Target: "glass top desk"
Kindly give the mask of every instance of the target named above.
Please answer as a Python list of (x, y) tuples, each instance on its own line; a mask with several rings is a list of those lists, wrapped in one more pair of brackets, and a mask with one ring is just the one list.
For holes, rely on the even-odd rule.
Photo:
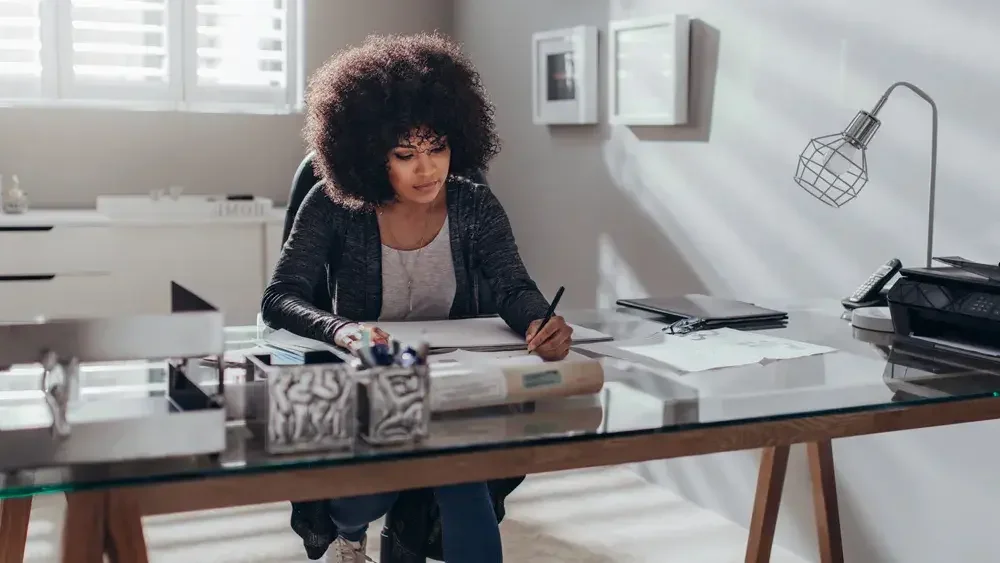
[[(8, 513), (0, 522), (18, 521), (10, 515), (30, 508), (30, 496), (55, 492), (71, 493), (67, 527), (73, 515), (74, 498), (91, 500), (77, 514), (95, 510), (98, 496), (106, 512), (111, 505), (120, 514), (108, 522), (132, 522), (129, 534), (138, 534), (142, 553), (134, 556), (146, 560), (138, 514), (160, 514), (289, 500), (311, 500), (552, 471), (764, 447), (746, 560), (768, 561), (790, 444), (806, 443), (811, 464), (823, 561), (842, 560), (830, 440), (835, 438), (1000, 418), (1000, 368), (891, 350), (883, 335), (854, 333), (838, 309), (791, 309), (788, 327), (766, 330), (768, 334), (835, 348), (836, 352), (780, 361), (685, 374), (660, 365), (603, 358), (606, 385), (594, 396), (545, 401), (531, 405), (434, 417), (429, 438), (419, 445), (389, 448), (360, 446), (348, 453), (270, 456), (238, 420), (227, 429), (227, 448), (221, 455), (37, 469), (0, 475), (0, 496)], [(82, 379), (82, 399), (108, 393), (164, 393), (167, 368), (162, 363), (133, 363), (87, 367)], [(665, 327), (652, 315), (624, 309), (565, 312), (566, 320), (626, 340), (654, 335)], [(0, 411), (12, 402), (40, 400), (37, 371), (7, 373), (0, 381)], [(233, 350), (255, 346), (256, 327), (227, 328), (227, 346)], [(0, 530), (0, 546), (16, 527)], [(239, 370), (228, 370), (227, 377), (240, 378)]]

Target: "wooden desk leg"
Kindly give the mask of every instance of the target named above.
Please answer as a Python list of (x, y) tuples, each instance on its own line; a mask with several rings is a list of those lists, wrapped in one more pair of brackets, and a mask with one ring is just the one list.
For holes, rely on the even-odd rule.
[(31, 497), (0, 500), (0, 563), (23, 563), (32, 501)]
[(66, 494), (67, 506), (64, 521), (62, 544), (62, 563), (103, 563), (105, 547), (106, 514), (107, 494), (102, 491), (85, 491)]
[(138, 503), (128, 490), (112, 490), (74, 493), (68, 494), (62, 545), (62, 563), (103, 563), (106, 553), (110, 563), (149, 563)]
[(844, 560), (832, 447), (831, 441), (827, 441), (806, 444), (812, 483), (812, 492), (820, 556), (820, 563), (843, 563)]
[(106, 552), (110, 563), (148, 563), (148, 554), (143, 531), (139, 506), (134, 496), (127, 490), (120, 489), (108, 491)]
[(767, 563), (770, 558), (790, 450), (790, 446), (778, 446), (764, 449), (761, 458), (753, 512), (751, 520), (745, 562), (750, 563)]

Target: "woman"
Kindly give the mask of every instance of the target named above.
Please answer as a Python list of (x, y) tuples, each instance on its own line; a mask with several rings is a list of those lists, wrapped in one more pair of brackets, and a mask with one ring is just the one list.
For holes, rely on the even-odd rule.
[[(304, 198), (263, 299), (262, 312), (268, 325), (354, 349), (371, 321), (460, 318), (495, 310), (515, 332), (525, 335), (527, 349), (550, 361), (567, 356), (572, 330), (558, 315), (538, 331), (549, 305), (523, 266), (505, 211), (487, 187), (467, 180), (468, 175), (485, 168), (500, 149), (491, 107), (475, 69), (456, 45), (439, 35), (421, 34), (409, 36), (377, 36), (330, 59), (311, 79), (307, 95), (306, 140), (315, 157), (314, 164), (322, 181)], [(413, 537), (413, 529), (441, 530), (443, 555), (446, 563), (488, 563), (502, 561), (498, 520), (503, 515), (502, 497), (516, 485), (471, 483), (435, 488), (415, 509), (412, 495), (402, 515), (428, 514), (440, 520), (422, 528), (405, 523), (396, 530), (393, 544), (415, 552), (436, 538)], [(366, 525), (401, 504), (404, 492), (310, 503), (292, 523), (305, 540), (310, 558), (318, 558), (332, 540), (331, 561), (364, 562)], [(331, 303), (311, 303), (316, 285), (323, 283), (334, 297)], [(489, 286), (492, 303), (483, 303), (480, 284)]]

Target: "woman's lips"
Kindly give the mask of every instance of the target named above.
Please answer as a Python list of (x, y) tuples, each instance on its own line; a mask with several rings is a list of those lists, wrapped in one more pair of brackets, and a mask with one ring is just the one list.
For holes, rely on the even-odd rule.
[(427, 191), (437, 186), (439, 182), (437, 181), (434, 181), (414, 186), (414, 189), (418, 191)]

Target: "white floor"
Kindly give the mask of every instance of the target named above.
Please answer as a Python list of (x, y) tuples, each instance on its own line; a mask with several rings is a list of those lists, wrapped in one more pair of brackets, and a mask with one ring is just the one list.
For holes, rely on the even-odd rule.
[[(746, 529), (694, 505), (661, 488), (650, 485), (627, 468), (612, 468), (530, 476), (508, 501), (508, 515), (502, 525), (506, 561), (514, 563), (666, 563), (742, 563), (747, 535)], [(197, 560), (218, 563), (307, 563), (299, 538), (288, 527), (289, 504), (276, 504), (147, 518), (144, 522), (152, 563), (189, 563)], [(55, 563), (58, 559), (63, 499), (58, 494), (35, 498), (25, 563)], [(776, 546), (772, 556), (772, 563), (805, 563), (805, 561)], [(372, 526), (370, 555), (376, 560), (378, 524)]]

